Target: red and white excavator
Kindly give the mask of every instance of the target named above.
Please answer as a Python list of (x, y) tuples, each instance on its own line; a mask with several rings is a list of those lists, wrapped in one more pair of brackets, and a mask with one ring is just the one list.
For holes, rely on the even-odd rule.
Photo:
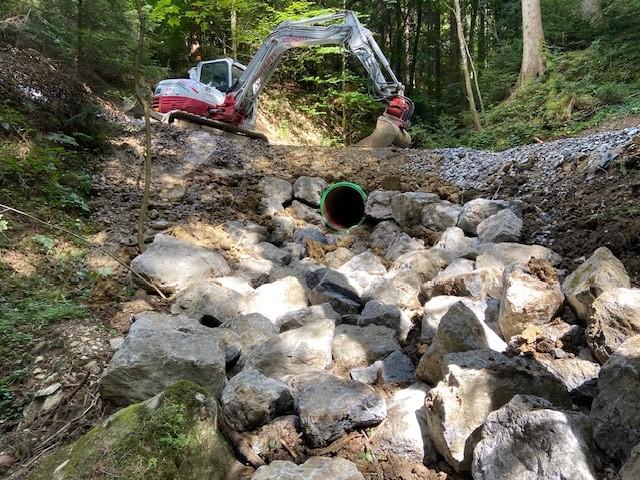
[(161, 81), (155, 89), (152, 108), (162, 115), (162, 120), (169, 123), (176, 119), (180, 119), (255, 138), (267, 139), (262, 134), (254, 130), (259, 95), (269, 80), (283, 54), (291, 48), (324, 45), (343, 45), (359, 59), (370, 77), (374, 93), (373, 97), (386, 103), (386, 109), (378, 119), (375, 132), (357, 144), (362, 146), (381, 147), (392, 145), (410, 146), (411, 138), (408, 132), (414, 105), (409, 98), (404, 96), (404, 88), (393, 72), (386, 58), (369, 30), (362, 26), (354, 12), (347, 11), (295, 21), (286, 21), (277, 26), (264, 42), (246, 67), (231, 58), (226, 58), (201, 62), (189, 71), (189, 79), (172, 79)]

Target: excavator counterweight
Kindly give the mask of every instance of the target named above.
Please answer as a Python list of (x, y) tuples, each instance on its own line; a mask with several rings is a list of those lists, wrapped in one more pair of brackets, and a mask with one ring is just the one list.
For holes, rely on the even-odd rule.
[(261, 136), (254, 129), (259, 94), (268, 82), (283, 54), (291, 48), (325, 45), (342, 45), (355, 55), (363, 65), (371, 81), (375, 94), (374, 98), (387, 104), (385, 111), (378, 119), (375, 132), (357, 145), (371, 147), (382, 147), (392, 145), (409, 146), (412, 141), (408, 132), (414, 104), (404, 94), (404, 87), (398, 80), (369, 30), (363, 27), (353, 11), (347, 11), (300, 20), (282, 22), (265, 40), (246, 67), (230, 58), (201, 62), (189, 71), (189, 79), (172, 79), (161, 81), (155, 89), (152, 107), (157, 113), (166, 114), (161, 118), (169, 122), (183, 111), (182, 119), (257, 138)]

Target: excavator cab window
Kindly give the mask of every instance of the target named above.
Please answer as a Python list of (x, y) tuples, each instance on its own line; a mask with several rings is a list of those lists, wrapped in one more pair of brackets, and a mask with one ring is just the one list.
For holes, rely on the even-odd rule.
[(232, 85), (231, 70), (231, 61), (228, 59), (222, 59), (220, 60), (202, 62), (199, 66), (200, 73), (199, 78), (200, 82), (215, 88), (223, 92), (227, 92)]

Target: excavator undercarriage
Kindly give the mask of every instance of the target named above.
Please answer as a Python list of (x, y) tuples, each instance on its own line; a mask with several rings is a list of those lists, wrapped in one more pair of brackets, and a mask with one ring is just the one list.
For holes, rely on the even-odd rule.
[(167, 123), (180, 120), (254, 138), (266, 140), (265, 136), (254, 130), (259, 94), (268, 82), (284, 52), (292, 48), (325, 45), (342, 45), (357, 57), (364, 67), (371, 81), (375, 98), (386, 103), (386, 110), (378, 119), (374, 132), (356, 145), (365, 147), (410, 146), (411, 138), (408, 132), (414, 105), (409, 98), (404, 96), (404, 88), (391, 69), (388, 61), (373, 38), (371, 32), (362, 26), (354, 12), (348, 11), (301, 20), (283, 22), (269, 35), (246, 67), (230, 58), (201, 62), (189, 71), (189, 79), (171, 79), (160, 82), (155, 89), (152, 107), (158, 118)]

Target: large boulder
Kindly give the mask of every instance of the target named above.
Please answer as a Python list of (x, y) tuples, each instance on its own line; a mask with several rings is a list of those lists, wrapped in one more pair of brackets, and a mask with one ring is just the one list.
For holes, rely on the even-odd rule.
[(596, 471), (599, 464), (597, 460), (598, 455), (591, 437), (592, 429), (589, 417), (579, 412), (559, 409), (545, 399), (528, 395), (516, 395), (503, 407), (489, 414), (482, 429), (482, 438), (475, 448), (473, 455), (472, 475), (474, 480), (523, 480), (554, 479), (595, 480), (600, 478)]
[(391, 206), (392, 198), (401, 193), (397, 191), (383, 191), (378, 190), (369, 192), (365, 209), (365, 214), (376, 220), (389, 220), (393, 218)]
[(460, 228), (455, 226), (446, 229), (442, 234), (439, 239), (433, 247), (433, 250), (439, 251), (451, 261), (455, 259), (464, 257), (475, 258), (478, 253), (479, 246), (480, 244), (478, 238), (470, 238), (465, 236), (465, 232)]
[(293, 411), (293, 398), (287, 385), (275, 379), (269, 378), (254, 369), (245, 369), (230, 380), (223, 390), (220, 401), (225, 415), (231, 425), (238, 431), (250, 431), (279, 416)]
[(561, 257), (556, 253), (548, 248), (538, 245), (527, 245), (515, 243), (501, 242), (503, 243), (483, 243), (478, 246), (478, 255), (476, 258), (476, 268), (498, 268), (503, 270), (512, 264), (526, 265), (533, 258), (540, 260), (545, 260), (555, 266), (560, 263)]
[(418, 379), (434, 384), (440, 380), (442, 372), (442, 357), (448, 353), (487, 349), (502, 352), (506, 350), (507, 345), (498, 335), (489, 328), (475, 311), (460, 300), (450, 307), (440, 320), (435, 338), (427, 351), (421, 358), (416, 371), (416, 375)]
[(335, 458), (311, 457), (299, 466), (294, 463), (289, 461), (277, 460), (273, 461), (269, 465), (261, 466), (252, 477), (252, 480), (308, 480), (315, 479), (338, 480), (364, 480), (364, 476), (358, 471), (355, 464), (345, 459), (337, 457)]
[(383, 276), (387, 273), (387, 269), (379, 258), (371, 250), (367, 250), (362, 253), (356, 255), (340, 267), (337, 271), (345, 276), (350, 284), (355, 288), (356, 292), (360, 295), (369, 287), (381, 280)]
[(243, 308), (244, 296), (231, 289), (213, 283), (203, 282), (197, 282), (182, 290), (176, 294), (171, 310), (175, 314), (181, 314), (205, 323), (209, 326), (217, 326), (240, 315), (240, 313)]
[(640, 443), (632, 451), (630, 457), (622, 467), (619, 473), (620, 480), (637, 480), (640, 476)]
[(332, 344), (333, 358), (336, 365), (342, 372), (358, 367), (364, 367), (396, 350), (400, 350), (400, 346), (395, 338), (395, 331), (383, 326), (371, 325), (362, 327), (344, 324), (336, 327)]
[(470, 271), (459, 271), (451, 270), (450, 272), (444, 271), (439, 274), (432, 280), (424, 284), (421, 288), (421, 292), (425, 298), (430, 299), (440, 295), (470, 297), (481, 299), (489, 297), (499, 299), (502, 292), (503, 283), (502, 278), (502, 271), (495, 268), (475, 268)]
[(217, 335), (216, 329), (211, 329), (200, 325), (192, 319), (151, 312), (147, 312), (137, 315), (122, 346), (116, 351), (102, 377), (102, 397), (118, 404), (128, 404), (148, 399), (179, 380), (190, 380), (203, 386), (212, 396), (219, 397), (225, 382), (225, 347), (221, 336)]
[(523, 332), (527, 326), (548, 324), (559, 314), (564, 303), (564, 297), (553, 267), (547, 262), (536, 262), (532, 261), (525, 267), (518, 265), (513, 265), (504, 272), (504, 290), (501, 300), (498, 323), (504, 338), (508, 339)]
[(467, 471), (470, 467), (473, 450), (478, 440), (479, 429), (491, 412), (503, 406), (516, 394), (529, 394), (543, 397), (562, 407), (570, 407), (571, 400), (563, 384), (535, 361), (520, 357), (509, 357), (504, 354), (488, 350), (447, 354), (443, 359), (443, 380), (430, 390), (425, 403), (430, 436), (437, 450), (456, 471)]
[(479, 237), (482, 242), (516, 242), (520, 239), (522, 227), (522, 220), (514, 213), (508, 209), (503, 209), (488, 218), (477, 225), (477, 232)]
[(293, 187), (293, 193), (294, 197), (316, 207), (320, 206), (320, 201), (322, 193), (327, 186), (327, 182), (323, 179), (319, 177), (302, 176), (295, 180)]
[(308, 373), (295, 376), (291, 381), (292, 390), (294, 395), (296, 412), (299, 416), (302, 428), (310, 443), (316, 447), (326, 445), (344, 434), (357, 428), (363, 428), (376, 425), (386, 418), (387, 408), (384, 398), (370, 386), (353, 380), (345, 379), (325, 373)]
[(545, 368), (563, 383), (570, 394), (575, 403), (590, 405), (596, 395), (598, 378), (600, 371), (600, 365), (590, 360), (577, 357), (550, 358), (541, 355), (536, 358)]
[[(109, 472), (109, 478), (170, 478), (178, 480), (193, 480), (205, 478), (213, 480), (225, 480), (236, 463), (232, 447), (217, 427), (217, 404), (206, 389), (187, 381), (180, 381), (148, 401), (131, 405), (118, 411), (75, 441), (59, 448), (56, 452), (43, 460), (28, 478), (34, 480), (75, 480), (83, 478), (106, 478), (100, 472)], [(155, 459), (152, 467), (149, 461)]]
[(592, 405), (591, 415), (594, 425), (594, 437), (598, 446), (614, 459), (619, 462), (624, 462), (629, 458), (631, 451), (640, 441), (640, 397), (638, 393), (640, 389), (640, 334), (627, 340), (619, 347), (602, 367), (598, 382), (598, 393)]
[(421, 221), (422, 225), (430, 229), (440, 232), (445, 230), (448, 228), (456, 226), (462, 207), (459, 206), (447, 201), (440, 201), (442, 202), (428, 204), (423, 207)]
[(588, 323), (593, 315), (592, 305), (596, 298), (606, 291), (615, 288), (630, 288), (630, 280), (624, 266), (612, 253), (607, 247), (600, 247), (590, 257), (565, 279), (562, 287), (569, 303), (579, 318)]
[(268, 318), (256, 313), (239, 316), (220, 325), (221, 329), (227, 329), (235, 333), (239, 338), (242, 351), (242, 356), (240, 360), (240, 365), (244, 364), (244, 359), (254, 347), (277, 335), (279, 331)]
[(422, 219), (422, 210), (425, 205), (433, 203), (440, 202), (439, 196), (433, 193), (417, 192), (408, 192), (393, 196), (391, 200), (391, 211), (394, 219), (401, 227), (407, 227), (420, 224)]
[[(222, 255), (165, 234), (159, 234), (154, 237), (154, 241), (146, 250), (131, 261), (131, 269), (165, 292), (173, 292), (183, 289), (193, 282), (230, 274), (230, 268)], [(151, 288), (145, 284), (144, 288)]]
[(265, 284), (259, 287), (253, 292), (247, 295), (245, 305), (243, 309), (245, 314), (254, 313), (258, 313), (268, 318), (273, 322), (277, 321), (279, 317), (289, 312), (303, 308), (307, 306), (307, 294), (305, 288), (296, 277), (289, 276), (269, 284)]
[(423, 283), (433, 279), (448, 263), (448, 259), (444, 258), (441, 252), (435, 249), (420, 249), (411, 251), (396, 258), (389, 270), (387, 277), (395, 279), (419, 288)]
[(387, 407), (387, 417), (383, 425), (376, 430), (372, 444), (387, 454), (391, 453), (405, 460), (421, 463), (430, 463), (435, 461), (435, 451), (427, 432), (426, 418), (423, 406), (429, 388), (425, 384), (418, 382), (409, 387), (395, 392), (388, 402)]
[(606, 362), (615, 351), (624, 341), (632, 336), (640, 334), (640, 289), (614, 288), (601, 294), (592, 304), (593, 316), (586, 330), (587, 343), (598, 360), (602, 363)]
[(501, 210), (509, 208), (519, 217), (522, 217), (522, 203), (517, 201), (511, 202), (499, 200), (491, 200), (479, 198), (465, 203), (459, 216), (457, 226), (470, 235), (476, 235), (478, 225), (482, 222)]
[(400, 281), (385, 278), (385, 279), (375, 284), (366, 290), (362, 296), (362, 301), (365, 303), (374, 300), (390, 305), (394, 305), (400, 309), (415, 310), (419, 309), (421, 305), (418, 297), (419, 291), (410, 285)]
[(265, 209), (267, 214), (273, 214), (283, 209), (283, 204), (291, 201), (293, 194), (293, 189), (291, 184), (286, 180), (273, 176), (264, 176), (259, 183), (259, 187), (263, 193), (262, 204)]
[(317, 321), (296, 329), (284, 332), (266, 341), (247, 354), (245, 368), (252, 367), (267, 376), (280, 379), (292, 375), (305, 372), (322, 371), (329, 367), (332, 361), (332, 340), (334, 335), (335, 325), (332, 320)]

